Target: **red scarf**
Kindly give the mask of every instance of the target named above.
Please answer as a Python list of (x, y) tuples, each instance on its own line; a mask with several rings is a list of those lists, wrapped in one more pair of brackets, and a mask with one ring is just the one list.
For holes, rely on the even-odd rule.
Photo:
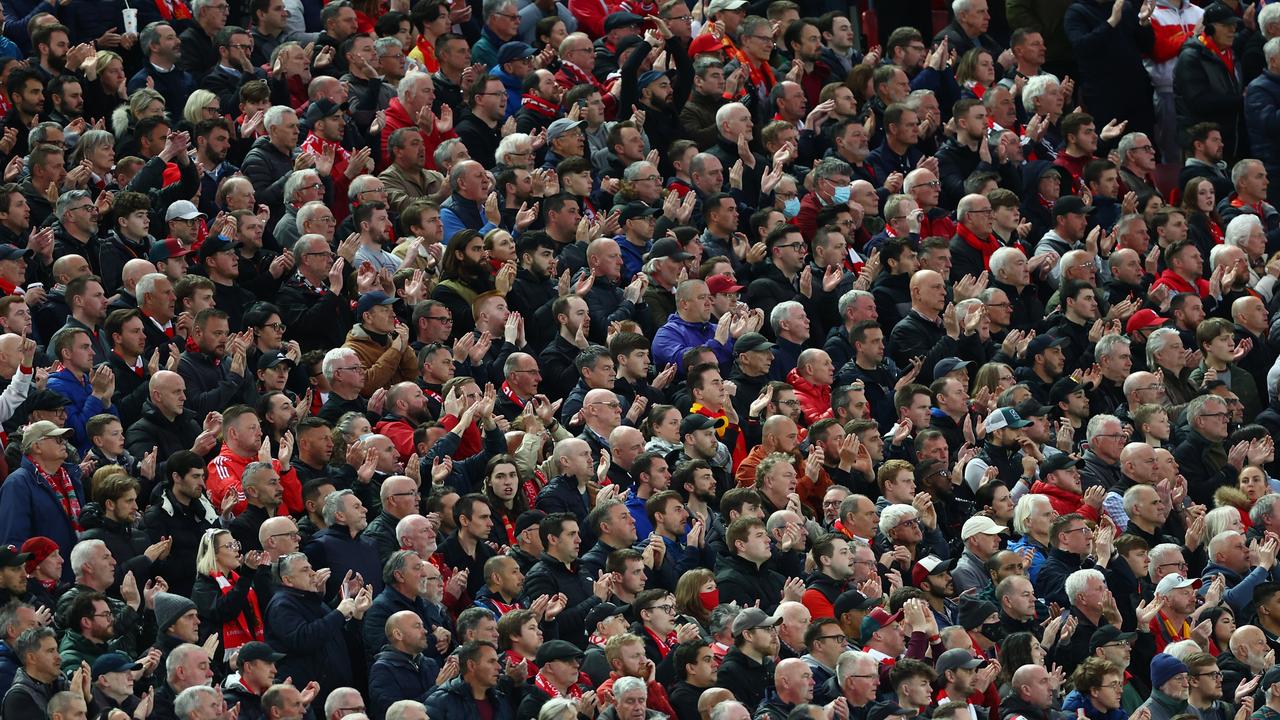
[(180, 0), (155, 0), (155, 4), (158, 11), (163, 20), (170, 22), (176, 20), (191, 20), (192, 16), (190, 11), (186, 5)]
[(989, 264), (992, 254), (1002, 246), (994, 235), (989, 235), (985, 240), (977, 237), (971, 230), (962, 224), (958, 224), (956, 228), (957, 235), (970, 247), (979, 251), (982, 255), (984, 269), (990, 270)]
[(1225, 238), (1223, 230), (1219, 224), (1211, 219), (1207, 219), (1209, 230), (1215, 245), (1219, 245), (1224, 243)]
[[(255, 591), (251, 585), (246, 597), (248, 610), (252, 612), (254, 623), (252, 630), (247, 624), (244, 611), (238, 614), (234, 618), (223, 624), (221, 632), (223, 650), (229, 656), (231, 651), (238, 648), (251, 641), (264, 641), (263, 624)], [(228, 577), (216, 571), (211, 576), (218, 585), (221, 594), (225, 597), (230, 593), (240, 577), (233, 570)]]
[(501, 386), (501, 392), (514, 404), (521, 409), (525, 408), (526, 403), (518, 397), (510, 387), (508, 382), (504, 381)]
[(513, 547), (516, 546), (516, 538), (515, 527), (508, 514), (504, 512), (501, 516), (501, 520), (503, 525), (508, 542), (507, 544)]
[(524, 494), (530, 506), (533, 506), (541, 489), (546, 483), (545, 475), (539, 470), (535, 470), (534, 477), (521, 483), (521, 490)]
[(523, 657), (513, 650), (507, 650), (506, 653), (508, 666), (523, 663), (527, 664), (529, 672), (537, 673), (539, 670), (538, 666), (534, 664), (532, 660)]
[(526, 93), (522, 95), (522, 103), (521, 107), (530, 109), (542, 117), (555, 119), (559, 114), (559, 107), (555, 104), (531, 93)]
[(1233, 76), (1235, 75), (1235, 67), (1234, 52), (1230, 47), (1224, 48), (1219, 48), (1211, 37), (1206, 34), (1202, 34), (1198, 39), (1224, 63), (1229, 73)]
[[(578, 680), (570, 685), (566, 691), (568, 698), (575, 700), (581, 699), (583, 693), (582, 686), (591, 687), (592, 684), (590, 678), (584, 673), (580, 673)], [(537, 688), (549, 695), (552, 699), (564, 697), (556, 687), (540, 672), (534, 678), (534, 683)]]
[(650, 638), (654, 640), (659, 650), (660, 654), (663, 659), (667, 656), (676, 640), (676, 633), (673, 631), (667, 634), (665, 639), (660, 637), (654, 632), (646, 626), (643, 629)]
[(433, 45), (422, 36), (418, 36), (416, 43), (416, 47), (422, 56), (423, 67), (429, 72), (433, 73), (439, 71), (439, 65), (435, 54)]
[(776, 83), (776, 77), (771, 66), (767, 63), (761, 63), (758, 67), (747, 58), (744, 53), (743, 58), (746, 61), (742, 64), (749, 70), (752, 87), (763, 85), (767, 92), (772, 89)]
[(58, 497), (69, 520), (75, 532), (80, 533), (82, 528), (79, 522), (80, 510), (80, 502), (76, 493), (74, 485), (67, 471), (65, 466), (60, 466), (55, 474), (49, 475), (32, 459), (28, 456), (38, 476), (48, 484)]
[(12, 295), (21, 297), (25, 292), (18, 286), (0, 278), (0, 293), (4, 296), (8, 296)]

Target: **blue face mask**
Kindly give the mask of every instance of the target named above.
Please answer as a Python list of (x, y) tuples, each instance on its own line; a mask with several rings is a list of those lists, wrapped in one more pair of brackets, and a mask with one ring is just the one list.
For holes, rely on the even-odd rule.
[(794, 197), (787, 200), (784, 204), (782, 211), (784, 215), (788, 220), (798, 215), (801, 204), (799, 198)]
[(833, 193), (832, 200), (832, 204), (837, 205), (843, 205), (848, 203), (851, 197), (851, 185), (838, 186)]

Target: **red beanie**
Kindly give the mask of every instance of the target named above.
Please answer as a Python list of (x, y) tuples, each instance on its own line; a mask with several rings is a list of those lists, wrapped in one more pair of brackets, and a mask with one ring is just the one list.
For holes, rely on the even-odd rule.
[(32, 553), (33, 557), (26, 562), (25, 569), (28, 575), (33, 574), (37, 566), (54, 553), (60, 552), (57, 544), (49, 538), (41, 536), (29, 538), (21, 547), (21, 553)]

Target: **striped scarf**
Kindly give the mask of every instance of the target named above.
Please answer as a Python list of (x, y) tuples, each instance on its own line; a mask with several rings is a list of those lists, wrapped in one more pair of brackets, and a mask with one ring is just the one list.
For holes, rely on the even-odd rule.
[(77, 494), (65, 466), (60, 466), (57, 472), (52, 475), (46, 474), (32, 458), (32, 464), (38, 474), (53, 490), (58, 497), (76, 533), (82, 532), (82, 528), (79, 521), (81, 507)]

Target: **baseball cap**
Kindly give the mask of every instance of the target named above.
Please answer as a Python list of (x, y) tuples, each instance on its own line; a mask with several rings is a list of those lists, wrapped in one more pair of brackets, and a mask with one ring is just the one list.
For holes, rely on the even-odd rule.
[(165, 215), (166, 222), (176, 219), (189, 220), (204, 216), (192, 202), (188, 200), (179, 200), (172, 203), (168, 208)]
[(661, 213), (660, 209), (652, 207), (642, 202), (635, 201), (626, 203), (619, 212), (619, 221), (623, 223), (636, 218), (645, 217), (649, 218), (654, 217)]
[(912, 570), (911, 585), (918, 586), (929, 576), (943, 573), (949, 571), (954, 565), (954, 561), (948, 560), (944, 560), (935, 555), (929, 555), (916, 562)]
[(990, 433), (1002, 428), (1008, 427), (1016, 429), (1025, 427), (1032, 424), (1020, 416), (1017, 411), (1011, 408), (999, 408), (987, 416), (985, 423), (986, 432)]
[(913, 717), (918, 714), (916, 710), (900, 707), (894, 699), (886, 702), (874, 704), (867, 714), (867, 720), (885, 720), (896, 717)]
[(1086, 205), (1080, 197), (1073, 195), (1065, 195), (1060, 197), (1054, 202), (1053, 209), (1053, 213), (1054, 217), (1066, 214), (1089, 214), (1093, 211), (1092, 207)]
[(669, 238), (662, 238), (654, 242), (647, 256), (647, 259), (667, 258), (680, 261), (692, 259), (693, 255), (683, 250), (681, 246), (676, 240)]
[(151, 246), (148, 253), (148, 259), (153, 262), (159, 262), (173, 258), (182, 257), (190, 254), (192, 250), (184, 246), (175, 238), (169, 238), (164, 240), (158, 241)]
[(776, 345), (769, 341), (761, 334), (752, 332), (744, 334), (735, 341), (734, 346), (734, 352), (735, 356), (746, 352), (759, 351), (769, 351)]
[(1229, 7), (1219, 2), (1215, 2), (1204, 9), (1202, 23), (1205, 25), (1222, 23), (1223, 24), (1231, 24), (1239, 26), (1242, 22), (1240, 17)]
[(964, 361), (956, 357), (948, 357), (942, 359), (936, 363), (933, 374), (933, 379), (937, 380), (954, 371), (966, 368), (973, 363), (968, 361)]
[(978, 599), (974, 596), (965, 596), (960, 599), (957, 610), (957, 623), (967, 630), (974, 630), (980, 627), (988, 617), (999, 612), (999, 607), (992, 602)]
[(1064, 337), (1058, 337), (1046, 334), (1041, 334), (1032, 339), (1028, 344), (1025, 356), (1029, 365), (1035, 356), (1041, 354), (1051, 347), (1062, 347), (1070, 341)]
[(747, 0), (713, 0), (707, 7), (705, 13), (708, 18), (721, 11), (741, 9), (748, 5)]
[(1160, 316), (1153, 310), (1145, 308), (1137, 311), (1127, 320), (1125, 328), (1126, 332), (1131, 334), (1143, 329), (1163, 326), (1167, 319)]
[(640, 75), (637, 82), (637, 90), (642, 90), (650, 84), (662, 78), (667, 77), (665, 72), (650, 70)]
[(37, 392), (31, 399), (32, 404), (30, 410), (57, 410), (70, 405), (71, 403), (67, 397), (56, 391), (45, 389)]
[(545, 512), (537, 510), (528, 510), (520, 514), (517, 518), (515, 524), (516, 532), (517, 536), (529, 528), (538, 525), (546, 516)]
[(955, 648), (946, 651), (938, 658), (935, 668), (937, 673), (940, 677), (944, 675), (946, 671), (960, 669), (977, 669), (984, 661), (973, 656), (971, 651), (964, 648)]
[(837, 618), (847, 612), (854, 610), (868, 611), (876, 607), (881, 606), (879, 600), (865, 596), (860, 592), (856, 590), (848, 590), (839, 595), (833, 605), (834, 614)]
[(1050, 392), (1051, 401), (1055, 404), (1065, 401), (1069, 396), (1084, 389), (1084, 384), (1076, 380), (1070, 376), (1065, 376), (1057, 380), (1052, 386)]
[(584, 655), (583, 651), (565, 640), (553, 639), (544, 642), (537, 651), (534, 660), (537, 665), (541, 666), (551, 661), (577, 659), (581, 659)]
[(282, 363), (288, 363), (292, 366), (295, 365), (294, 361), (286, 356), (285, 354), (279, 351), (272, 351), (261, 354), (257, 362), (257, 370), (263, 370), (268, 369), (276, 366)]
[(522, 41), (508, 41), (501, 46), (497, 53), (497, 64), (501, 65), (514, 60), (526, 59), (534, 56), (538, 53), (532, 46)]
[(20, 552), (14, 545), (4, 545), (0, 547), (0, 567), (14, 567), (25, 566), (26, 562), (33, 557), (33, 553), (26, 553)]
[(101, 676), (109, 673), (131, 671), (141, 669), (142, 665), (135, 662), (123, 652), (113, 651), (102, 654), (95, 659), (91, 666), (92, 678), (95, 680)]
[(875, 607), (863, 619), (861, 625), (861, 641), (865, 644), (875, 632), (900, 620), (904, 614), (902, 610), (892, 614), (882, 607)]
[(775, 627), (783, 621), (780, 617), (773, 617), (758, 608), (750, 607), (741, 611), (734, 620), (732, 627), (732, 634), (736, 637), (749, 630), (764, 627)]
[(332, 116), (344, 114), (350, 104), (346, 102), (340, 104), (327, 99), (322, 98), (317, 100), (311, 101), (308, 105), (304, 118), (304, 123), (308, 126), (312, 126), (317, 122)]
[(966, 540), (978, 534), (997, 535), (1001, 534), (1007, 531), (1007, 527), (996, 523), (995, 521), (988, 517), (983, 515), (977, 515), (966, 520), (962, 527), (961, 536), (962, 540)]
[(243, 243), (239, 242), (234, 242), (222, 236), (208, 236), (201, 245), (199, 251), (199, 257), (202, 262), (215, 253), (231, 250), (235, 250), (243, 247)]
[(736, 283), (730, 276), (722, 274), (717, 274), (709, 277), (706, 281), (708, 288), (712, 294), (733, 293), (742, 291), (745, 287)]
[(21, 448), (24, 453), (28, 452), (36, 442), (51, 437), (63, 437), (73, 432), (71, 428), (60, 428), (50, 421), (42, 420), (30, 424), (23, 431), (22, 435)]
[(1019, 415), (1024, 418), (1037, 417), (1046, 417), (1052, 412), (1053, 407), (1040, 405), (1038, 401), (1033, 398), (1029, 398), (1014, 406)]
[(393, 305), (397, 300), (380, 291), (373, 291), (361, 295), (358, 301), (356, 314), (358, 321), (367, 312), (376, 306), (383, 305)]
[(264, 661), (276, 663), (284, 659), (287, 655), (275, 651), (269, 644), (259, 641), (253, 641), (242, 646), (239, 652), (239, 661), (242, 667), (245, 662), (254, 661)]
[(1039, 465), (1040, 473), (1042, 478), (1049, 473), (1072, 467), (1079, 468), (1084, 467), (1084, 460), (1067, 453), (1057, 453), (1053, 455), (1045, 458)]
[(20, 258), (25, 259), (29, 259), (33, 256), (33, 251), (29, 249), (23, 249), (10, 244), (0, 244), (0, 260), (16, 260)]
[(1118, 641), (1131, 642), (1136, 638), (1136, 632), (1125, 632), (1116, 626), (1107, 624), (1100, 627), (1091, 635), (1089, 647), (1091, 655), (1098, 647)]
[(1173, 590), (1182, 588), (1191, 587), (1198, 590), (1202, 585), (1202, 581), (1197, 578), (1188, 578), (1180, 574), (1175, 573), (1164, 577), (1158, 584), (1155, 591), (1156, 595), (1165, 595)]
[(639, 26), (644, 24), (645, 19), (639, 15), (624, 11), (611, 13), (605, 17), (603, 26), (606, 33), (615, 29), (627, 27)]
[(629, 606), (615, 604), (611, 602), (601, 602), (590, 609), (585, 618), (585, 626), (589, 632), (593, 631), (599, 622), (614, 616), (623, 615), (627, 610)]
[(709, 33), (703, 33), (694, 38), (690, 43), (688, 53), (690, 57), (695, 57), (700, 54), (707, 53), (718, 53), (723, 51), (723, 45), (722, 40), (719, 40)]
[(569, 131), (584, 128), (587, 124), (585, 120), (580, 120), (576, 121), (566, 118), (559, 118), (551, 123), (547, 128), (545, 135), (548, 143), (554, 140)]
[(681, 436), (695, 431), (711, 429), (718, 429), (721, 425), (721, 421), (704, 415), (694, 413), (685, 416), (680, 425), (680, 432)]

